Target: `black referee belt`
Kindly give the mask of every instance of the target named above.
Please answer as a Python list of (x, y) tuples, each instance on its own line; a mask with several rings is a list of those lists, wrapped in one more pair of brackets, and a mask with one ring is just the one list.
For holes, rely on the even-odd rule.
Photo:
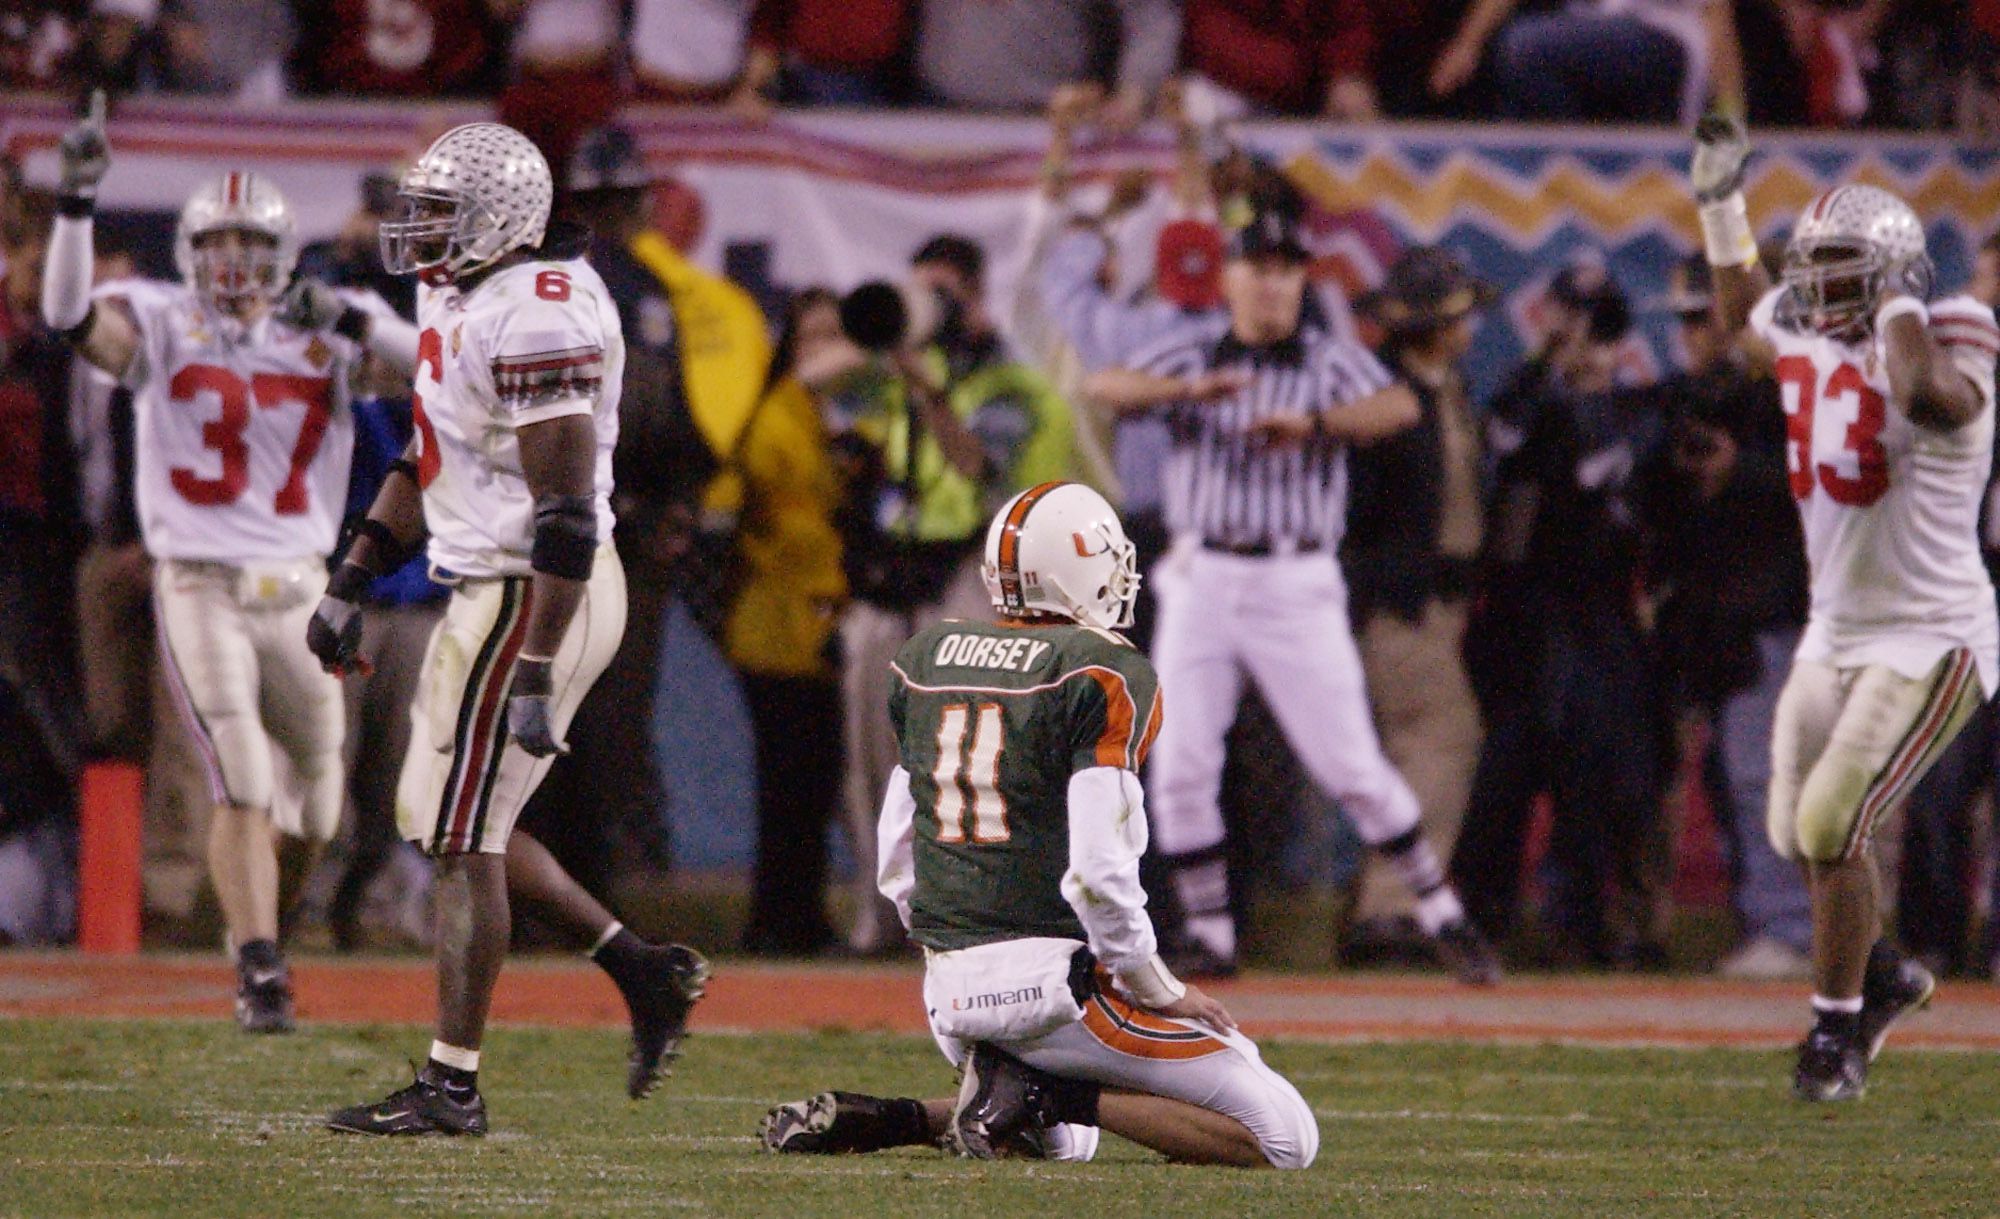
[(1317, 553), (1322, 549), (1322, 542), (1316, 539), (1304, 539), (1293, 542), (1273, 542), (1268, 540), (1240, 543), (1203, 539), (1201, 545), (1204, 550), (1242, 557), (1272, 557), (1276, 555), (1301, 555)]

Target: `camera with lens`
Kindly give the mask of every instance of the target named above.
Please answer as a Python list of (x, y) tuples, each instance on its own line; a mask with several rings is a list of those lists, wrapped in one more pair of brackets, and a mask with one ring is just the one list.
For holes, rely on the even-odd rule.
[(839, 301), (839, 321), (848, 338), (864, 349), (878, 354), (926, 345), (935, 339), (946, 339), (962, 327), (963, 305), (946, 291), (921, 283), (896, 283), (880, 280), (860, 284)]

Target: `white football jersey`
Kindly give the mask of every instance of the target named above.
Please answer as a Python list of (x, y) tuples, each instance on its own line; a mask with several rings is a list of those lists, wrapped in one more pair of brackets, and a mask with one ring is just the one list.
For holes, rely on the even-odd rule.
[(1907, 677), (1922, 678), (1949, 650), (1970, 648), (1987, 694), (1993, 694), (2000, 661), (2000, 619), (1977, 539), (1978, 515), (1990, 474), (1994, 436), (1994, 369), (2000, 338), (1993, 312), (1968, 296), (1954, 296), (1930, 305), (1931, 331), (1949, 357), (1978, 387), (1985, 405), (1979, 417), (1950, 433), (1915, 425), (1891, 393), (1879, 338), (1849, 343), (1787, 324), (1776, 316), (1783, 289), (1774, 289), (1757, 304), (1750, 326), (1774, 346), (1787, 426), (1787, 464), (1803, 523), (1812, 578), (1810, 619), (1797, 655), (1846, 667), (1880, 663)]
[(617, 414), (625, 355), (618, 314), (601, 279), (585, 260), (527, 261), (498, 271), (465, 292), (456, 285), (418, 290), (419, 349), (414, 381), (419, 473), (432, 563), (452, 574), (480, 577), (529, 574), (535, 509), (522, 469), (516, 431), (523, 426), (571, 414), (591, 414), (597, 437), (595, 495), (600, 542), (612, 538), (612, 456), (618, 433)]
[(350, 381), (364, 354), (358, 345), (336, 334), (301, 331), (268, 316), (248, 328), (209, 309), (190, 287), (157, 281), (120, 279), (98, 287), (95, 297), (123, 299), (137, 324), (139, 346), (122, 382), (134, 391), (136, 502), (146, 548), (154, 557), (234, 563), (325, 557), (333, 549), (345, 510), (353, 441)]

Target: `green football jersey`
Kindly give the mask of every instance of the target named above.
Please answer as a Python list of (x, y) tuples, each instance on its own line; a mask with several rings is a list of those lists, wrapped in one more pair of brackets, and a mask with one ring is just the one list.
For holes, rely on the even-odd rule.
[(915, 802), (912, 934), (918, 942), (941, 951), (1036, 935), (1086, 939), (1082, 925), (1059, 891), (1069, 860), (1067, 795), (1070, 778), (1081, 770), (1104, 766), (1138, 770), (1160, 726), (1161, 705), (1156, 674), (1145, 656), (1116, 634), (1076, 625), (1026, 626), (952, 620), (926, 629), (907, 642), (895, 661), (890, 710)]

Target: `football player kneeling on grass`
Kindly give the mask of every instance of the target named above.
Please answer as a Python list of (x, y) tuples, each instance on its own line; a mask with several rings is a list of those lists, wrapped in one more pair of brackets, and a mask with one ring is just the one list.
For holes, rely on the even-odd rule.
[(1318, 1151), (1317, 1122), (1295, 1087), (1266, 1066), (1220, 1002), (1175, 978), (1160, 959), (1138, 874), (1148, 826), (1138, 772), (1160, 725), (1161, 701), (1152, 664), (1113, 630), (1127, 625), (1138, 586), (1133, 549), (1109, 503), (1083, 485), (1048, 482), (1013, 497), (988, 528), (984, 570), (998, 622), (948, 621), (920, 632), (898, 654), (889, 710), (901, 744), (879, 822), (879, 885), (926, 954), (925, 1002), (939, 1047), (964, 1074), (956, 1099), (882, 1098), (835, 1091), (772, 1108), (759, 1126), (764, 1147), (780, 1153), (842, 1153), (932, 1143), (980, 1160), (1019, 1155), (1087, 1161), (1103, 1128), (1186, 1163), (1304, 1168)]

